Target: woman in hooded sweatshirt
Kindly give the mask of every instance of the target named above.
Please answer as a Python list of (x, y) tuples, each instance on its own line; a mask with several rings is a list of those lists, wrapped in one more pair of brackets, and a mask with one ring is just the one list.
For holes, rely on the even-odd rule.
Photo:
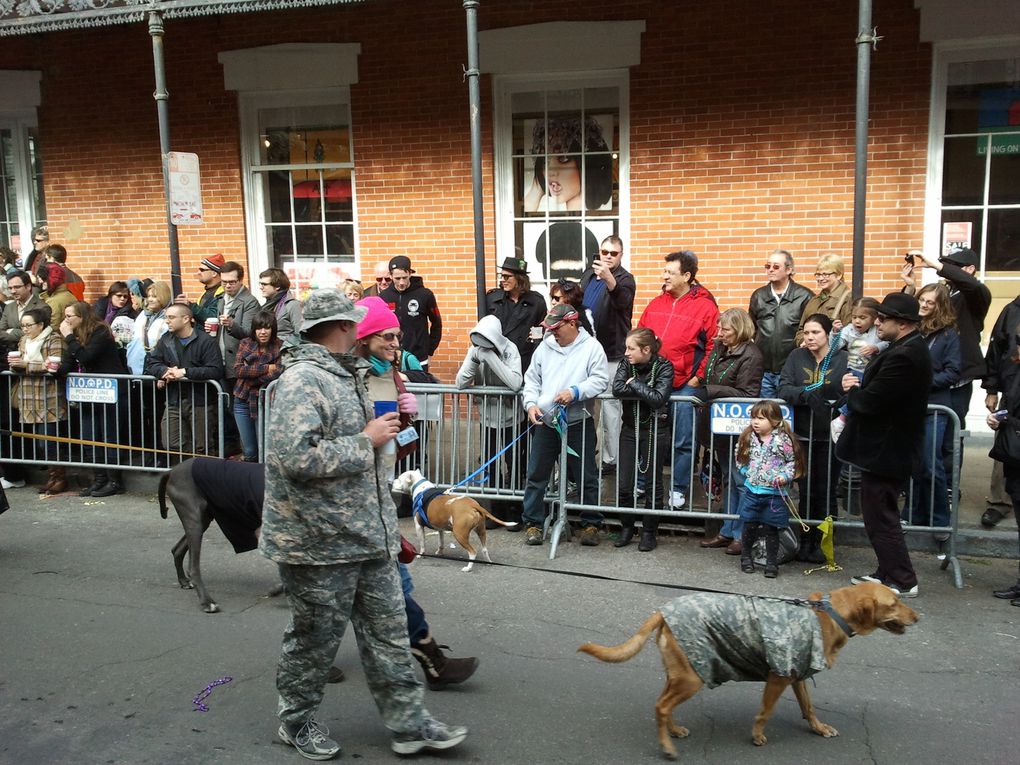
[[(471, 346), (456, 376), (456, 386), (462, 389), (474, 386), (508, 388), (514, 395), (482, 395), (474, 397), (483, 429), (486, 446), (482, 456), (482, 462), (491, 458), (523, 432), (521, 412), (516, 394), (522, 388), (523, 380), (521, 357), (517, 346), (504, 336), (501, 322), (494, 314), (481, 318), (469, 334)], [(501, 475), (497, 463), (487, 471), (489, 486), (504, 490), (517, 488), (526, 466), (525, 438), (517, 442), (517, 448), (507, 450), (501, 458), (506, 472)], [(515, 503), (497, 500), (492, 502), (492, 513), (505, 521), (518, 521), (518, 525), (508, 530), (521, 530), (519, 509)]]
[[(165, 315), (165, 311), (172, 298), (170, 285), (164, 282), (153, 282), (147, 287), (145, 307), (137, 317), (126, 349), (127, 365), (132, 375), (143, 376), (146, 356), (156, 345), (162, 335), (168, 331)], [(158, 448), (161, 438), (159, 425), (165, 405), (165, 391), (157, 388), (154, 381), (150, 380), (131, 381), (131, 410), (140, 414), (130, 418), (130, 444), (150, 448)], [(155, 464), (155, 456), (150, 451), (144, 455), (148, 464)]]

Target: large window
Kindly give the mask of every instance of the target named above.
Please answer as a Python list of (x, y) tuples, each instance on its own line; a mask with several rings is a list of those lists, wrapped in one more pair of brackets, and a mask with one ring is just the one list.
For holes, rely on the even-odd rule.
[(532, 282), (544, 284), (562, 277), (577, 279), (596, 257), (599, 243), (610, 234), (621, 235), (626, 194), (625, 126), (620, 116), (625, 113), (625, 76), (570, 80), (526, 81), (507, 79), (497, 85), (502, 90), (497, 118), (497, 175), (498, 257), (523, 257), (528, 263)]
[(43, 194), (42, 167), (38, 152), (38, 139), (36, 127), (18, 119), (7, 121), (0, 119), (0, 245), (8, 247), (17, 252), (31, 250), (30, 231), (34, 225), (44, 225), (46, 221), (45, 201)]
[(988, 278), (1016, 278), (1020, 269), (1020, 54), (974, 60), (949, 60), (945, 65), (945, 101), (942, 143), (942, 171), (939, 246), (943, 254), (953, 246), (967, 246), (981, 254), (981, 272)]
[(249, 228), (259, 267), (273, 266), (285, 269), (298, 291), (337, 280), (344, 272), (345, 265), (356, 262), (355, 194), (353, 152), (348, 103), (335, 97), (301, 94), (292, 98), (276, 92), (270, 96), (252, 96), (243, 112), (249, 122), (247, 172)]

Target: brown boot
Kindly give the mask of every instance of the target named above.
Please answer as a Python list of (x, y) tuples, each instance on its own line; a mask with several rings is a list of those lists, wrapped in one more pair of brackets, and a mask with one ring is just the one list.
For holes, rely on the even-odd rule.
[(441, 690), (448, 685), (459, 684), (471, 677), (478, 667), (478, 659), (474, 657), (462, 658), (450, 658), (444, 655), (442, 648), (449, 650), (448, 646), (440, 646), (429, 634), (425, 639), (417, 643), (412, 644), (411, 649), (412, 654), (423, 668), (429, 690)]
[(47, 494), (57, 494), (67, 491), (67, 486), (65, 470), (63, 467), (54, 467), (49, 470), (51, 477), (51, 481), (47, 487)]
[(40, 495), (44, 495), (50, 493), (50, 488), (53, 482), (53, 473), (52, 469), (47, 469), (47, 479), (43, 485), (39, 487), (37, 491)]

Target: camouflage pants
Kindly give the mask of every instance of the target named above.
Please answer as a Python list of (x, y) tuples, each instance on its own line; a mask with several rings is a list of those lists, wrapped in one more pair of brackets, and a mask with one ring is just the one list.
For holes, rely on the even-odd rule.
[(424, 690), (415, 673), (409, 645), (403, 594), (397, 567), (391, 560), (381, 559), (355, 563), (324, 565), (279, 565), (281, 580), (286, 589), (292, 619), (284, 634), (277, 674), (280, 721), (290, 725), (299, 725), (311, 717), (321, 703), (328, 671), (333, 662), (349, 620), (353, 626), (367, 683), (386, 727), (396, 733), (416, 731), (428, 713), (423, 706)]

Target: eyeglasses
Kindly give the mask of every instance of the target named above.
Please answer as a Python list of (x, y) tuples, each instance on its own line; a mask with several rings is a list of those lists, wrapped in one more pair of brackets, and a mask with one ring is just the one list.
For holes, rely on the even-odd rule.
[(35, 243), (42, 243), (50, 241), (47, 239), (40, 238), (36, 238), (32, 240)]
[(203, 267), (199, 267), (198, 270), (200, 273), (205, 272), (210, 272), (214, 269), (205, 268)]
[(616, 251), (610, 250), (600, 249), (600, 254), (604, 257), (610, 257), (622, 255), (622, 251)]
[(388, 277), (378, 277), (374, 280), (378, 283), (391, 283), (392, 279)]
[(782, 264), (765, 263), (763, 268), (767, 271), (777, 271), (783, 268)]
[(816, 279), (821, 279), (830, 278), (836, 275), (835, 272), (816, 272), (814, 275)]
[(9, 282), (8, 283), (8, 287), (11, 289), (16, 289), (14, 290), (26, 288), (25, 287), (29, 285), (27, 285), (23, 283), (21, 284), (13, 284)]
[(259, 286), (262, 287), (273, 287), (274, 285), (270, 282), (261, 282), (260, 280)]
[(28, 323), (21, 323), (20, 326), (23, 329), (27, 329), (37, 325), (41, 323), (39, 322), (32, 322)]
[(110, 297), (113, 298), (130, 298), (130, 293), (115, 293)]
[(562, 298), (560, 295), (550, 294), (550, 300), (553, 302), (561, 302)]
[(515, 274), (511, 273), (501, 273), (498, 277), (500, 281), (507, 281), (511, 279), (515, 278)]
[(382, 338), (385, 342), (389, 342), (400, 341), (402, 338), (402, 332), (397, 331), (399, 332), (373, 333), (378, 337)]
[(231, 280), (221, 279), (221, 283), (225, 286), (232, 286), (240, 283), (240, 280), (238, 279)]

